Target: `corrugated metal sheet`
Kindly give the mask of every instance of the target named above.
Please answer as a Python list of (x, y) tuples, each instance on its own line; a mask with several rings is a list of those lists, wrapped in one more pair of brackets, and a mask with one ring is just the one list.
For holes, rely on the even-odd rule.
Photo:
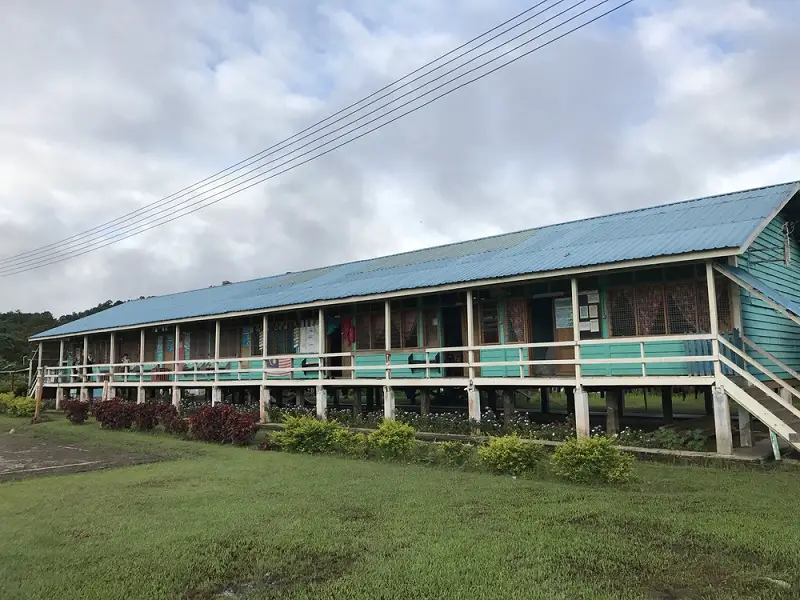
[[(725, 266), (720, 267), (739, 279), (759, 292), (768, 299), (785, 309), (793, 315), (800, 318), (800, 304), (785, 294), (772, 287), (751, 273), (739, 267)], [(785, 319), (785, 325), (791, 327), (795, 326), (788, 320), (778, 314), (778, 319), (782, 320)], [(770, 331), (772, 338), (778, 338), (782, 332)], [(796, 347), (796, 337), (791, 337), (791, 341), (786, 344)], [(745, 322), (745, 328), (749, 324)]]
[(456, 283), (695, 252), (739, 247), (776, 208), (799, 189), (796, 182), (631, 211), (368, 260), (130, 302), (40, 334), (44, 336), (67, 335), (102, 329), (146, 324), (155, 322), (285, 306), (322, 300), (330, 300)]

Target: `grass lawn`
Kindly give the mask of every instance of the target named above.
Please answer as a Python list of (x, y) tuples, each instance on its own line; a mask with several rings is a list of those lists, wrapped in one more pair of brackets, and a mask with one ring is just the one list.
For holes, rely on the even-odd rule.
[(539, 479), (518, 479), (416, 466), (266, 452), (181, 441), (159, 435), (102, 431), (94, 422), (78, 427), (59, 420), (35, 426), (0, 416), (0, 445), (12, 426), (17, 435), (106, 451), (147, 452), (167, 460), (153, 463), (77, 474), (41, 476), (0, 484), (0, 599), (110, 599), (298, 598), (372, 600), (384, 598), (445, 599), (759, 599), (800, 597), (800, 528), (796, 505), (800, 492), (800, 472), (795, 470), (725, 469), (647, 464), (637, 465), (637, 483), (617, 488), (568, 485), (544, 475)]

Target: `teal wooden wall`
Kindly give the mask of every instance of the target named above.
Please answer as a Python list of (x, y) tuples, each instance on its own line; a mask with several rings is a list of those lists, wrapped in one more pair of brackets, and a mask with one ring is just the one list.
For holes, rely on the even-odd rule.
[[(739, 258), (739, 266), (748, 271), (770, 286), (795, 300), (800, 302), (800, 247), (793, 238), (790, 242), (790, 261), (787, 266), (783, 261), (784, 239), (782, 229), (786, 219), (779, 215), (763, 231), (744, 255)], [(754, 342), (774, 355), (794, 370), (800, 370), (800, 327), (768, 305), (748, 292), (742, 290), (741, 298), (743, 334)], [(788, 374), (750, 349), (747, 353), (779, 376), (788, 378)], [(760, 374), (757, 369), (751, 368), (754, 374)]]

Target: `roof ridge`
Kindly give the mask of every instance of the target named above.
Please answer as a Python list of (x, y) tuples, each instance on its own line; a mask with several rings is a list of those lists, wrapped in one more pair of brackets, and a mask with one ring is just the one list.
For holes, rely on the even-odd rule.
[[(329, 270), (348, 265), (354, 265), (432, 250), (452, 247), (463, 244), (488, 240), (534, 231), (538, 231), (551, 228), (583, 222), (588, 222), (628, 214), (633, 214), (655, 209), (685, 204), (784, 186), (792, 184), (800, 184), (800, 180), (793, 180), (780, 183), (746, 189), (658, 204), (653, 206), (642, 207), (544, 225), (451, 242), (443, 244), (388, 254), (380, 256), (354, 260), (282, 273), (252, 278), (221, 285), (214, 285), (142, 298), (137, 298), (126, 301), (125, 304), (157, 298), (165, 298), (224, 287), (232, 287), (264, 280), (276, 279), (288, 275), (296, 275), (318, 270)], [(284, 286), (280, 285), (273, 286), (279, 288)]]

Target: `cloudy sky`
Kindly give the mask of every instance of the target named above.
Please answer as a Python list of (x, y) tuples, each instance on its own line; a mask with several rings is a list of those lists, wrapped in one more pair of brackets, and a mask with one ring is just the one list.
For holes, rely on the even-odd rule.
[[(353, 144), (191, 216), (67, 262), (0, 279), (0, 310), (72, 312), (104, 301), (164, 293), (390, 253), (695, 196), (800, 179), (800, 35), (800, 7), (795, 0), (636, 0), (631, 6)], [(5, 0), (0, 31), (0, 259), (58, 241), (112, 219), (176, 191), (277, 142), (534, 4), (523, 0), (173, 0), (37, 0)]]

